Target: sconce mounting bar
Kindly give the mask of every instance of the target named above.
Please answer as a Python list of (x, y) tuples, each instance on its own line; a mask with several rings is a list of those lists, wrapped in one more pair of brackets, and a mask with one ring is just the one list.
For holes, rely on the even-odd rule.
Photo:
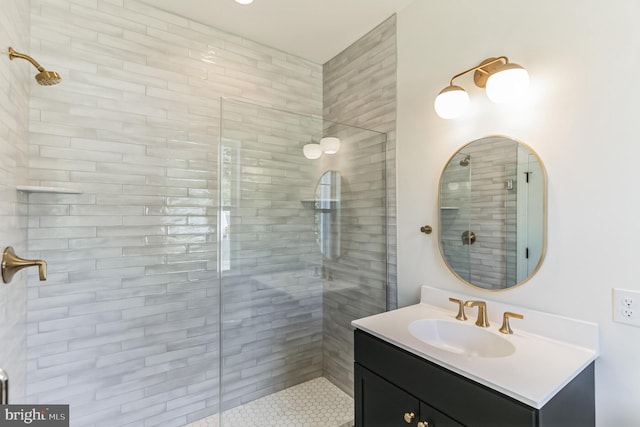
[(476, 66), (457, 74), (451, 78), (450, 82), (450, 86), (453, 86), (453, 81), (457, 78), (462, 76), (472, 71), (475, 71), (474, 76), (474, 82), (478, 87), (483, 88), (485, 87), (489, 76), (494, 72), (498, 65), (498, 63), (504, 62), (506, 64), (510, 63), (508, 57), (504, 56), (501, 56), (496, 58), (488, 58)]

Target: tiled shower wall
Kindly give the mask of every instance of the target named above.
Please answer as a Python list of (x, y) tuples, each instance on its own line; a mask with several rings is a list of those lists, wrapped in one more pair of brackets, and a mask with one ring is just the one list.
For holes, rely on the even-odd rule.
[(30, 121), (30, 180), (33, 185), (75, 187), (83, 193), (76, 195), (31, 194), (29, 201), (29, 254), (50, 261), (50, 278), (44, 285), (33, 281), (29, 290), (28, 358), (29, 398), (31, 402), (72, 402), (72, 426), (179, 426), (217, 412), (218, 359), (217, 190), (220, 97), (228, 96), (318, 117), (322, 114), (322, 66), (152, 8), (135, 0), (33, 0), (31, 53), (48, 67), (62, 73), (63, 85), (33, 89)]
[[(514, 141), (510, 145), (505, 138), (499, 136), (483, 138), (464, 148), (463, 153), (454, 156), (446, 170), (442, 184), (442, 194), (443, 204), (449, 209), (442, 209), (442, 231), (441, 244), (444, 249), (448, 262), (461, 277), (468, 281), (488, 289), (504, 289), (509, 271), (507, 264), (507, 245), (515, 246), (513, 240), (515, 235), (513, 213), (516, 181), (513, 190), (505, 190), (506, 179), (514, 178), (513, 169), (517, 163), (518, 143)], [(473, 231), (478, 238), (473, 245), (462, 245), (461, 233), (468, 230)], [(459, 161), (470, 154), (469, 166), (460, 166)], [(506, 169), (504, 165), (513, 165)], [(512, 233), (507, 233), (509, 227)]]
[[(20, 52), (27, 51), (29, 46), (29, 1), (21, 0), (3, 0), (0, 10), (0, 39), (2, 43), (0, 58), (0, 154), (0, 237), (0, 252), (7, 246), (13, 246), (19, 256), (26, 256), (26, 194), (16, 191), (16, 185), (27, 184), (28, 126), (28, 108), (29, 86), (35, 71), (29, 63), (20, 59), (10, 61), (7, 52), (9, 46)], [(25, 331), (27, 282), (25, 272), (17, 273), (9, 285), (0, 282), (0, 368), (6, 371), (10, 379), (11, 389), (10, 403), (24, 403), (26, 367), (26, 346)]]
[[(351, 320), (395, 308), (397, 304), (396, 298), (397, 280), (396, 268), (395, 183), (396, 63), (396, 17), (392, 16), (351, 46), (324, 65), (324, 119), (387, 133), (386, 142), (378, 141), (372, 156), (353, 156), (346, 169), (346, 174), (369, 173), (367, 177), (360, 175), (361, 184), (368, 184), (363, 188), (354, 183), (350, 197), (359, 200), (352, 204), (355, 208), (350, 214), (360, 218), (359, 224), (350, 228), (345, 240), (350, 243), (349, 258), (327, 263), (330, 268), (339, 271), (339, 278), (347, 282), (358, 284), (358, 288), (350, 288), (324, 295), (324, 354), (325, 376), (351, 395), (353, 388), (353, 333), (350, 324)], [(363, 297), (363, 293), (376, 296), (372, 299)], [(385, 188), (385, 180), (387, 188), (386, 195), (378, 190)], [(381, 270), (387, 260), (387, 270)], [(372, 274), (361, 274), (366, 269)], [(385, 213), (388, 219), (385, 228)]]

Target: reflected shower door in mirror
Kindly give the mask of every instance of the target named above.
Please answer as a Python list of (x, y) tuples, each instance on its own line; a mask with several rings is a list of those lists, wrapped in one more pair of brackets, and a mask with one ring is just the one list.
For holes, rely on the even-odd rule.
[(331, 170), (324, 173), (321, 177), (316, 187), (315, 202), (315, 226), (316, 240), (325, 259), (334, 260), (338, 259), (341, 254), (341, 248), (340, 244), (341, 236), (341, 213), (340, 209), (341, 187), (341, 176), (339, 172)]
[(447, 265), (456, 276), (468, 284), (490, 290), (502, 290), (523, 283), (533, 276), (543, 262), (546, 246), (546, 173), (540, 157), (527, 145), (504, 136), (490, 136), (468, 143), (453, 155), (443, 170), (440, 180), (439, 199), (440, 214), (439, 241), (440, 250)]

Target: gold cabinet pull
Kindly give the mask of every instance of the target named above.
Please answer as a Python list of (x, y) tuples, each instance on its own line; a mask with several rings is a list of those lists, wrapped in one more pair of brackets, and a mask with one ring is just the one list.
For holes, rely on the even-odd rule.
[(428, 427), (431, 425), (426, 421), (420, 421), (422, 422), (418, 422), (417, 427)]
[(415, 418), (415, 414), (412, 412), (410, 413), (405, 413), (404, 416), (404, 421), (408, 424), (410, 424), (413, 420)]

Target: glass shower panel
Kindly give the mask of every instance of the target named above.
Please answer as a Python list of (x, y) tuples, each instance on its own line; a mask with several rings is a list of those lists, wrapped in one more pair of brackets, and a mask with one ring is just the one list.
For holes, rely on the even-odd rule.
[[(356, 318), (383, 311), (386, 305), (386, 231), (385, 134), (326, 122), (319, 119), (224, 98), (221, 109), (220, 180), (220, 290), (221, 358), (220, 362), (221, 408), (228, 410), (306, 381), (323, 376), (346, 391), (353, 388), (350, 321)], [(341, 138), (340, 152), (312, 160), (303, 157), (302, 146), (318, 142), (324, 135)], [(332, 347), (327, 341), (327, 322), (338, 323), (334, 330), (340, 329), (339, 342)], [(347, 312), (328, 319), (328, 310)], [(225, 427), (233, 425), (223, 414), (222, 423)], [(336, 368), (329, 375), (327, 365)]]
[(341, 150), (333, 155), (323, 155), (321, 159), (321, 171), (335, 171), (340, 174), (340, 189), (339, 210), (340, 232), (339, 257), (324, 253), (322, 274), (323, 282), (323, 375), (342, 390), (351, 395), (353, 391), (353, 332), (350, 324), (351, 320), (386, 311), (387, 260), (386, 179), (386, 134), (339, 124), (325, 122), (323, 135), (338, 136), (341, 140)]
[(518, 195), (522, 189), (518, 178), (522, 175), (519, 172), (521, 165), (512, 163), (505, 165), (505, 174), (506, 178), (504, 187), (505, 199), (505, 253), (506, 271), (504, 288), (506, 288), (514, 285), (519, 282), (517, 264), (519, 259), (517, 250), (518, 245), (522, 244), (522, 236), (518, 236)]
[(440, 235), (442, 252), (449, 266), (464, 280), (471, 281), (471, 248), (469, 235), (473, 230), (471, 219), (471, 172), (473, 167), (470, 154), (461, 151), (449, 162), (441, 177), (440, 206), (441, 230)]
[(518, 187), (516, 216), (517, 242), (516, 248), (517, 256), (517, 272), (516, 283), (526, 279), (535, 269), (542, 256), (543, 247), (544, 221), (542, 214), (545, 210), (541, 205), (544, 198), (544, 177), (540, 163), (533, 154), (521, 146), (518, 152), (518, 176), (525, 182)]

